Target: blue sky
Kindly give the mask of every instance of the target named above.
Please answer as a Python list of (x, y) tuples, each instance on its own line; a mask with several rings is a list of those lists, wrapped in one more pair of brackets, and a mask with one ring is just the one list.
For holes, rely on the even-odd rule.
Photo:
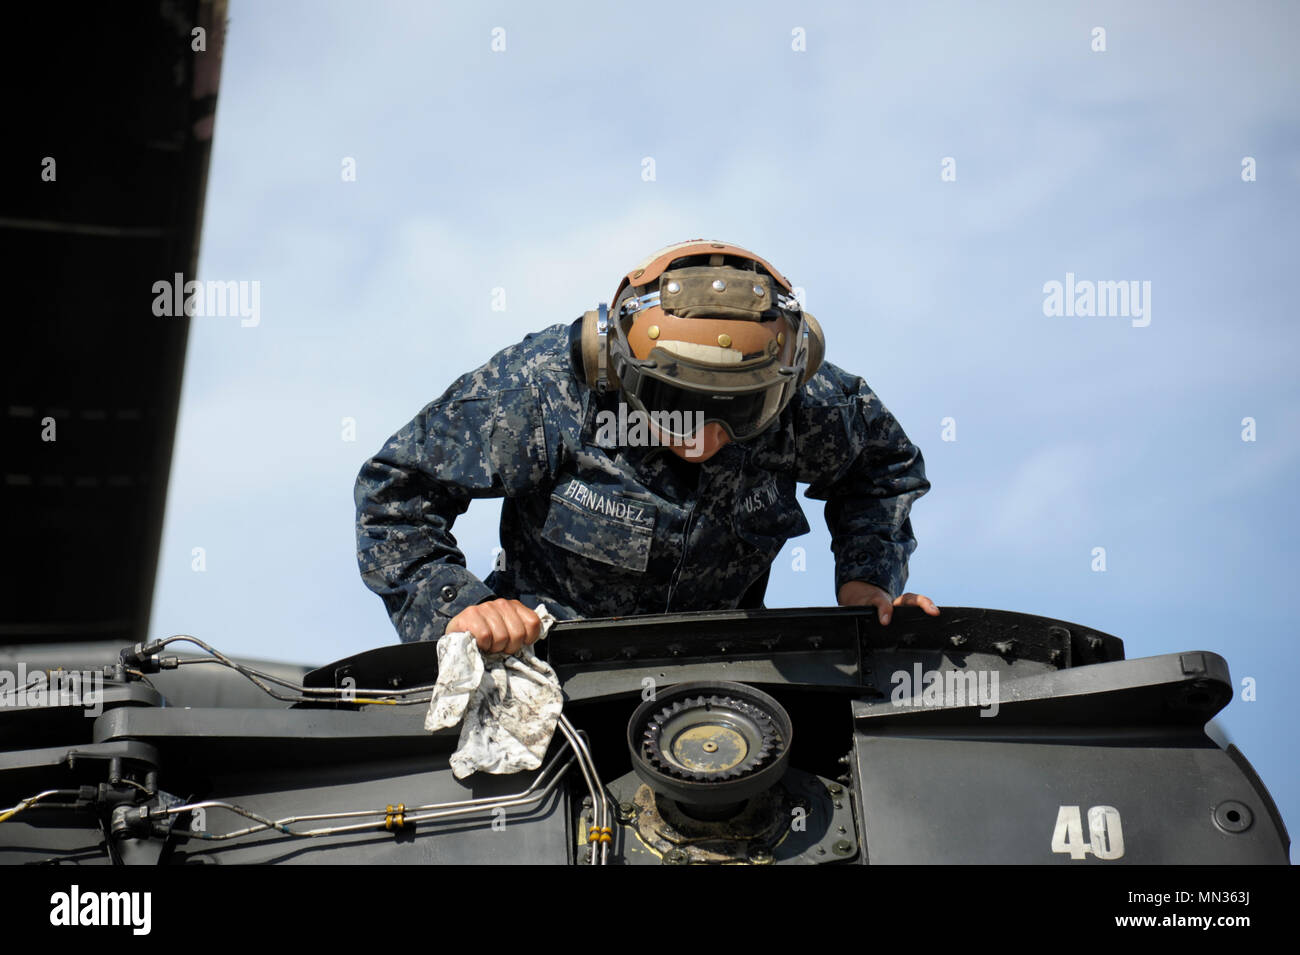
[[(1293, 830), (1300, 824), (1294, 625), (1289, 612), (1297, 554), (1294, 492), (1300, 445), (1294, 281), (1300, 202), (1300, 65), (1293, 53), (1300, 8), (1286, 3), (945, 4), (663, 3), (653, 8), (607, 4), (250, 4), (233, 0), (206, 203), (199, 278), (261, 282), (261, 320), (193, 319), (151, 636), (191, 632), (233, 654), (319, 663), (396, 639), (379, 600), (363, 587), (355, 566), (352, 485), (362, 461), (455, 378), (530, 331), (571, 319), (614, 293), (619, 277), (649, 251), (688, 237), (720, 238), (756, 250), (799, 285), (827, 333), (829, 359), (865, 378), (923, 451), (933, 489), (911, 512), (918, 541), (908, 586), (946, 605), (1010, 609), (1075, 621), (1123, 637), (1130, 658), (1200, 648), (1223, 654), (1237, 682), (1254, 677), (1256, 700), (1235, 699), (1219, 720), (1260, 772)], [(1151, 282), (1150, 325), (1119, 317), (1044, 316), (1044, 285), (1072, 273), (1080, 280)], [(833, 603), (832, 566), (819, 502), (807, 502), (806, 573), (775, 564), (768, 606)], [(496, 541), (497, 503), (480, 501), (455, 526), (471, 569), (486, 575)], [(1255, 158), (1257, 181), (1242, 182), (1242, 157)], [(356, 181), (341, 180), (343, 157), (356, 159)], [(956, 181), (940, 179), (943, 158), (956, 160)], [(1106, 28), (1106, 52), (1091, 50), (1096, 26)], [(1241, 440), (1243, 418), (1256, 420), (1256, 441)], [(193, 547), (204, 548), (206, 571), (191, 570)], [(943, 419), (956, 420), (956, 441), (941, 440)], [(1092, 570), (1094, 547), (1105, 547), (1106, 571)], [(506, 311), (492, 310), (493, 288), (505, 288)], [(495, 27), (505, 29), (505, 51), (490, 49)], [(343, 440), (343, 418), (355, 419), (356, 441)]]

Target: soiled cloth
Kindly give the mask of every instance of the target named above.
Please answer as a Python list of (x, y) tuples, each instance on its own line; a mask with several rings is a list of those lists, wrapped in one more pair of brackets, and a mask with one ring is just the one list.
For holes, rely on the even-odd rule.
[[(561, 713), (563, 698), (556, 672), (526, 644), (515, 654), (481, 653), (472, 633), (452, 632), (440, 637), (437, 646), (439, 673), (424, 725), (431, 732), (455, 725), (463, 719), (458, 747), (449, 762), (455, 776), (460, 780), (478, 771), (500, 775), (539, 768)], [(543, 603), (535, 607), (542, 624), (540, 640), (546, 637), (555, 620)]]

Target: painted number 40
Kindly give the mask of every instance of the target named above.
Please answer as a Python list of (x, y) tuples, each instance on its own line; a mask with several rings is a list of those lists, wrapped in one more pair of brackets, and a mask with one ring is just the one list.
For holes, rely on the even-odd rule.
[(1094, 806), (1087, 811), (1089, 835), (1085, 840), (1083, 829), (1080, 808), (1076, 806), (1060, 806), (1051, 844), (1053, 853), (1067, 853), (1075, 860), (1084, 859), (1089, 852), (1102, 860), (1113, 860), (1123, 857), (1124, 845), (1119, 810), (1109, 806)]

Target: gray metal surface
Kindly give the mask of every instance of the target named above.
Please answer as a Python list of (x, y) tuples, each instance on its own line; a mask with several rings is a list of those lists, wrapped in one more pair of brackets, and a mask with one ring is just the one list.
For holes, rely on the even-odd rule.
[[(589, 739), (597, 767), (619, 803), (638, 804), (653, 823), (656, 797), (631, 773), (627, 721), (647, 693), (692, 679), (749, 682), (771, 695), (790, 714), (794, 740), (781, 808), (802, 807), (805, 828), (751, 830), (751, 844), (670, 849), (684, 829), (613, 828), (611, 863), (678, 861), (1097, 864), (1286, 862), (1289, 839), (1266, 789), (1239, 751), (1214, 744), (1203, 728), (1232, 697), (1226, 661), (1203, 650), (1125, 661), (1120, 640), (1067, 622), (974, 608), (947, 608), (940, 619), (900, 607), (890, 628), (879, 627), (873, 612), (838, 608), (595, 620), (560, 625), (543, 645), (566, 690), (566, 715)], [(94, 720), (53, 709), (0, 710), (0, 812), (43, 790), (60, 789), (65, 807), (29, 806), (0, 826), (0, 862), (157, 863), (568, 863), (585, 861), (590, 820), (588, 790), (574, 768), (540, 801), (495, 812), (476, 807), (469, 816), (382, 828), (385, 808), (504, 796), (523, 790), (537, 774), (455, 780), (447, 764), (458, 733), (423, 731), (424, 705), (170, 706), (147, 686), (110, 683), (103, 714)], [(436, 675), (430, 645), (382, 647), (307, 673), (308, 685), (400, 688), (424, 685)], [(226, 841), (213, 839), (253, 824), (221, 807), (167, 814), (166, 807), (210, 800), (231, 803), (271, 820), (368, 809), (368, 830), (302, 838), (266, 828)], [(945, 679), (982, 674), (997, 691), (996, 699), (925, 697), (922, 673)], [(238, 675), (207, 665), (169, 672), (168, 702), (202, 698), (186, 681)], [(290, 824), (295, 832), (354, 819)]]

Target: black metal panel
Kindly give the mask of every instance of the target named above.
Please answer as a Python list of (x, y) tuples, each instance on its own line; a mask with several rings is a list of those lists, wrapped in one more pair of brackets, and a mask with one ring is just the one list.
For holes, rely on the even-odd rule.
[(103, 714), (121, 707), (153, 708), (161, 704), (162, 696), (151, 688), (138, 684), (119, 684), (105, 683), (101, 690), (80, 700), (59, 705), (41, 705), (7, 706), (0, 708), (0, 748), (31, 748), (59, 744), (92, 742), (96, 720)]
[[(1008, 738), (964, 739), (878, 736), (860, 732), (855, 745), (855, 784), (860, 796), (860, 824), (869, 861), (874, 864), (987, 863), (1062, 864), (1286, 864), (1288, 857), (1286, 836), (1272, 823), (1264, 799), (1226, 753), (1211, 744), (1194, 745), (1194, 739), (1166, 738), (1167, 745), (1117, 745), (1107, 739), (1029, 742), (1013, 733)], [(1064, 807), (1077, 809), (1085, 838), (1089, 837), (1088, 814), (1093, 807), (1112, 807), (1122, 822), (1123, 856), (1106, 862), (1090, 851), (1080, 859), (1053, 850), (1053, 837)], [(1234, 801), (1248, 807), (1253, 823), (1243, 832), (1228, 832), (1214, 823), (1215, 808)]]
[[(1263, 785), (1203, 733), (1204, 724), (1230, 699), (1232, 685), (1225, 661), (1211, 653), (1196, 651), (1041, 674), (1003, 684), (996, 714), (986, 718), (978, 705), (940, 703), (918, 706), (862, 701), (853, 704), (855, 723), (853, 776), (863, 840), (871, 863), (1136, 863), (1185, 864), (1286, 863), (1290, 843)], [(1093, 838), (1092, 826), (1100, 824), (1106, 835)], [(1095, 824), (1090, 812), (1112, 822)], [(1123, 843), (1115, 853), (1109, 839)]]
[(451, 753), (458, 735), (455, 727), (431, 734), (422, 727), (426, 705), (403, 707), (374, 706), (358, 711), (322, 709), (137, 709), (108, 711), (94, 725), (95, 742), (133, 738), (156, 746), (169, 766), (207, 767), (206, 775), (216, 775), (232, 764), (245, 768), (258, 766), (311, 767), (323, 761), (365, 761), (373, 759), (436, 752)]
[[(566, 864), (571, 861), (568, 798), (563, 784), (534, 805), (476, 813), (452, 820), (425, 822), (389, 832), (382, 829), (300, 838), (269, 830), (224, 842), (190, 836), (191, 815), (179, 815), (175, 833), (165, 839), (116, 839), (114, 850), (123, 862), (186, 864), (302, 863), (358, 864), (503, 863)], [(284, 767), (250, 770), (229, 761), (204, 763), (199, 773), (178, 769), (161, 756), (160, 786), (180, 794), (228, 802), (273, 819), (431, 803), (516, 793), (536, 778), (528, 772), (506, 777), (476, 776), (464, 782), (454, 779), (444, 753), (431, 752), (416, 758), (362, 761), (354, 756), (321, 756), (308, 767), (291, 758)], [(62, 860), (104, 864), (110, 853), (94, 812), (32, 809), (0, 827), (0, 864)], [(204, 831), (218, 835), (246, 828), (250, 820), (227, 810), (208, 807), (202, 820)], [(64, 750), (25, 756), (33, 771), (44, 771), (44, 780), (62, 768)], [(136, 742), (116, 741), (88, 749), (149, 752), (150, 748)], [(0, 788), (12, 790), (8, 777), (23, 768), (0, 762)], [(299, 824), (298, 829), (355, 823), (355, 818)], [(287, 754), (298, 741), (282, 737), (277, 744)], [(214, 751), (192, 739), (201, 750)]]
[[(151, 685), (160, 692), (170, 706), (265, 708), (282, 709), (285, 704), (264, 692), (245, 677), (224, 666), (206, 665), (183, 667), (148, 675)], [(0, 647), (0, 672), (18, 673), (20, 664), (29, 672), (62, 668), (73, 670), (99, 669), (119, 663), (122, 646), (114, 642), (86, 641), (75, 643), (12, 644)], [(285, 679), (300, 681), (309, 668), (301, 665), (280, 663), (236, 657), (236, 661)], [(184, 659), (212, 659), (201, 654), (183, 652), (183, 645), (172, 645), (176, 655)], [(4, 710), (0, 705), (0, 728), (3, 724)]]
[[(916, 608), (897, 608), (889, 626), (880, 626), (874, 608), (838, 607), (686, 613), (559, 622), (535, 650), (556, 669), (567, 698), (573, 701), (641, 693), (648, 679), (661, 684), (709, 678), (766, 684), (858, 689), (868, 686), (887, 696), (889, 672), (919, 660), (934, 668), (959, 659), (974, 665), (1010, 668), (1017, 674), (1052, 670), (1124, 657), (1120, 639), (1073, 623), (1026, 614), (977, 608), (949, 607), (937, 619)], [(307, 686), (338, 687), (349, 677), (358, 687), (402, 688), (436, 681), (437, 661), (432, 645), (408, 644), (377, 648), (316, 669), (304, 679)]]
[[(902, 607), (889, 628), (879, 627), (873, 611), (841, 609), (703, 614), (563, 624), (542, 646), (565, 680), (568, 719), (590, 739), (598, 774), (613, 783), (623, 819), (654, 828), (612, 832), (613, 862), (700, 861), (802, 862), (1247, 863), (1286, 861), (1289, 842), (1268, 793), (1240, 754), (1215, 747), (1202, 727), (1231, 697), (1232, 680), (1222, 657), (1203, 651), (1081, 665), (1080, 660), (1123, 655), (1118, 641), (1069, 623), (995, 611), (949, 608), (945, 624)], [(539, 804), (385, 831), (374, 828), (374, 810), (520, 792), (534, 774), (455, 780), (448, 765), (459, 731), (425, 732), (423, 704), (176, 708), (133, 685), (115, 688), (117, 705), (92, 723), (94, 742), (10, 753), (0, 758), (0, 807), (56, 786), (86, 785), (71, 808), (30, 807), (0, 826), (0, 861), (241, 862), (573, 862), (585, 853), (585, 787), (574, 770)], [(784, 795), (769, 790), (720, 830), (699, 829), (700, 850), (674, 851), (676, 834), (699, 828), (632, 784), (627, 721), (644, 696), (685, 677), (760, 683), (790, 715), (793, 743)], [(371, 829), (305, 839), (274, 831), (247, 832), (228, 842), (191, 835), (186, 815), (169, 830), (141, 806), (218, 798), (271, 818), (368, 810)], [(313, 672), (317, 686), (354, 680), (357, 688), (409, 688), (435, 679), (433, 645), (386, 646)], [(994, 698), (907, 697), (917, 705), (895, 706), (894, 677), (928, 672), (944, 677), (987, 675)], [(249, 821), (214, 806), (198, 828), (212, 836), (244, 829)], [(62, 713), (32, 711), (5, 715), (69, 732)], [(807, 825), (783, 835), (779, 826), (798, 809)], [(179, 687), (202, 672), (190, 667), (169, 673)], [(112, 748), (135, 755), (114, 762)]]
[(992, 730), (1013, 723), (1038, 733), (1053, 734), (1060, 725), (1156, 727), (1174, 724), (1200, 729), (1232, 698), (1232, 684), (1226, 661), (1215, 653), (1194, 651), (1049, 672), (1028, 674), (1012, 680), (999, 680), (997, 711), (983, 717), (981, 707), (965, 702), (902, 706), (893, 700), (855, 704), (855, 718), (877, 725), (891, 724), (906, 732), (932, 726), (966, 726)]
[[(10, 558), (0, 582), (0, 641), (103, 639), (123, 643), (144, 639), (153, 588), (189, 320), (153, 315), (154, 283), (179, 273), (194, 277), (225, 18), (225, 0), (179, 0), (173, 3), (84, 4), (72, 10), (61, 4), (22, 4), (7, 10), (2, 38), (19, 49), (4, 51), (8, 62), (39, 64), (39, 77), (6, 97), (5, 147), (0, 153), (0, 257), (6, 273), (6, 342), (0, 356), (0, 501)], [(191, 30), (200, 25), (207, 31), (207, 51), (192, 50)], [(45, 440), (46, 418), (54, 422), (56, 441)], [(54, 180), (42, 177), (53, 159)]]

